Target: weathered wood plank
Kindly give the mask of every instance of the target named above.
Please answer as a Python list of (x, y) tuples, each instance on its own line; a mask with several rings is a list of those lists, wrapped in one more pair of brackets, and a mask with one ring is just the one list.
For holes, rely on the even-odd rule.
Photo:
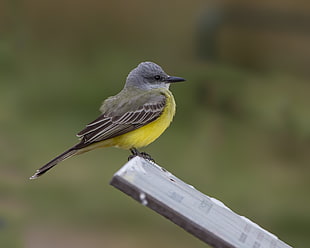
[(112, 178), (111, 185), (119, 189), (144, 205), (152, 209), (170, 220), (198, 238), (214, 247), (221, 248), (241, 247), (248, 248), (289, 248), (290, 246), (281, 241), (274, 235), (265, 230), (246, 218), (235, 213), (228, 208), (221, 202), (198, 191), (192, 186), (187, 184), (156, 164), (139, 157), (135, 157), (123, 166)]

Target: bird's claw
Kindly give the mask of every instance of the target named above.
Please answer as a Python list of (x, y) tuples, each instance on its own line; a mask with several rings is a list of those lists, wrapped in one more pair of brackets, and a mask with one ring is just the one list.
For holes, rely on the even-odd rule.
[(156, 162), (155, 161), (148, 153), (144, 152), (140, 152), (135, 148), (133, 148), (129, 150), (132, 152), (132, 153), (133, 154), (128, 157), (128, 161), (137, 156), (141, 157), (152, 162)]

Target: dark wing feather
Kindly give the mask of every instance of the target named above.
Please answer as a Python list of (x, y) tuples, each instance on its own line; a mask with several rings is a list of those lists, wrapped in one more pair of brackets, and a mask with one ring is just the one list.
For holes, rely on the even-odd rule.
[(165, 97), (161, 96), (160, 101), (152, 102), (148, 102), (144, 104), (140, 107), (135, 110), (128, 111), (120, 115), (115, 115), (116, 111), (108, 113), (104, 113), (95, 120), (87, 125), (86, 128), (79, 132), (77, 136), (81, 138), (81, 143), (78, 144), (79, 148), (82, 148), (96, 142), (98, 142), (115, 137), (134, 130), (147, 124), (153, 121), (159, 117), (162, 113), (166, 103)]

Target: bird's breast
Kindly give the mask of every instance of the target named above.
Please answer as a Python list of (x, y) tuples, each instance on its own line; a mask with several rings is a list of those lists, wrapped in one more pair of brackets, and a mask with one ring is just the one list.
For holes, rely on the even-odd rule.
[(166, 104), (164, 109), (161, 115), (155, 120), (150, 123), (135, 130), (119, 136), (114, 138), (113, 139), (113, 143), (120, 148), (129, 149), (133, 147), (138, 148), (146, 146), (156, 140), (167, 128), (170, 124), (174, 116), (176, 109), (176, 104), (174, 98), (172, 94), (169, 90), (165, 90), (163, 93), (166, 97)]

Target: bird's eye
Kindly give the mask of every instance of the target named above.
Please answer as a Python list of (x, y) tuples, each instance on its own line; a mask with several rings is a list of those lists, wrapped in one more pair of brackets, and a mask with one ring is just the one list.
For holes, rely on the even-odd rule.
[(161, 76), (159, 75), (157, 75), (155, 76), (154, 77), (155, 80), (160, 80), (161, 78)]

